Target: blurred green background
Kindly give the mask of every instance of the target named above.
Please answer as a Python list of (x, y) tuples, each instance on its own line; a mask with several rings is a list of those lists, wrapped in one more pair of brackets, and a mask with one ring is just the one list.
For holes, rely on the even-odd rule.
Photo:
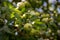
[(0, 40), (60, 40), (60, 0), (0, 0)]

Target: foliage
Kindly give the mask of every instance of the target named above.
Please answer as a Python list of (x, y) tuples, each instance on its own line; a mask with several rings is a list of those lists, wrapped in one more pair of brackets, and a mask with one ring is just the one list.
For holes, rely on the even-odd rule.
[(59, 2), (55, 0), (56, 1), (52, 0), (54, 1), (50, 0), (52, 1), (46, 0), (12, 0), (14, 1), (10, 0), (12, 1), (6, 0), (1, 0), (0, 5), (1, 5), (0, 8), (0, 39), (3, 40), (59, 40), (57, 38), (57, 34), (58, 36), (60, 32), (59, 27), (60, 29), (60, 14), (59, 9), (60, 11), (59, 7), (60, 8)]

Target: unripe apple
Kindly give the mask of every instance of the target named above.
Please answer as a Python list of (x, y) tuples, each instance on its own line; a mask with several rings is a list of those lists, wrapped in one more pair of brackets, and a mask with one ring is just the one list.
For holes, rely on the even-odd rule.
[(24, 26), (25, 31), (26, 30), (30, 30), (32, 28), (32, 24), (28, 23), (27, 22)]

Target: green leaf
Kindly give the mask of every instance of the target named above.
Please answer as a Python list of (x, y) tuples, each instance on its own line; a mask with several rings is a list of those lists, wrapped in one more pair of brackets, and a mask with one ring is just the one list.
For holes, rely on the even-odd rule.
[(14, 16), (14, 12), (11, 13), (11, 18), (15, 17)]
[(24, 9), (23, 7), (21, 11), (22, 13), (26, 11), (25, 7)]

